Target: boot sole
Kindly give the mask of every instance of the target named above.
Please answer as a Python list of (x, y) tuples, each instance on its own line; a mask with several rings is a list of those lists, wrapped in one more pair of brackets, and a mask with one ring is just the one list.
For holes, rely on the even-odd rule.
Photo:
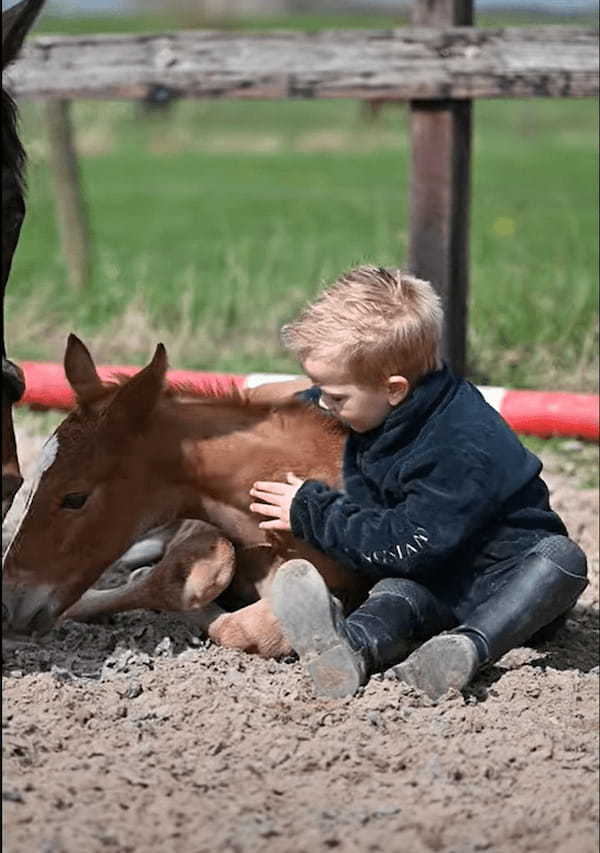
[(433, 700), (437, 700), (450, 689), (462, 690), (472, 679), (478, 668), (477, 652), (473, 643), (466, 636), (452, 635), (441, 635), (426, 642), (414, 652), (402, 663), (388, 670), (386, 674), (421, 690)]
[(283, 629), (286, 636), (311, 678), (317, 694), (332, 698), (339, 698), (354, 694), (362, 684), (361, 669), (357, 654), (341, 639), (336, 630), (329, 592), (321, 576), (309, 561), (297, 559), (287, 562), (278, 569), (270, 591), (270, 600), (273, 610)]

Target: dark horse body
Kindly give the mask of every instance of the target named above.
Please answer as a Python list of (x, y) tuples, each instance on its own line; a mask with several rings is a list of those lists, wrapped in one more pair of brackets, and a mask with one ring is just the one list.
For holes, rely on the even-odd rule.
[[(23, 374), (20, 368), (7, 358), (4, 334), (4, 298), (13, 258), (25, 214), (24, 183), (23, 173), (25, 161), (25, 154), (17, 133), (17, 112), (15, 103), (3, 87), (2, 95), (2, 308), (2, 518), (6, 514), (22, 481), (19, 465), (12, 416), (12, 407), (23, 395), (25, 387)], [(25, 37), (46, 0), (24, 0), (2, 13), (2, 71), (18, 56)]]

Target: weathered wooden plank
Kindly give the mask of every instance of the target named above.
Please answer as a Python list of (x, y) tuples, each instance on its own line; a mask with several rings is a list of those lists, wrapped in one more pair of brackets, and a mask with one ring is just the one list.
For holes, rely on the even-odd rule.
[(481, 29), (470, 27), (435, 29), (418, 27), (384, 31), (323, 31), (318, 33), (274, 32), (253, 35), (211, 31), (189, 31), (160, 35), (46, 36), (33, 39), (5, 77), (9, 89), (18, 97), (53, 98), (144, 98), (157, 86), (166, 87), (174, 96), (212, 98), (381, 98), (413, 100), (556, 96), (579, 97), (598, 94), (598, 31), (590, 28), (556, 27)]

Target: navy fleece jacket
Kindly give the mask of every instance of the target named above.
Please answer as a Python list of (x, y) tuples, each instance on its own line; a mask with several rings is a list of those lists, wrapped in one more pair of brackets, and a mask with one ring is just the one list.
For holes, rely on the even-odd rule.
[[(366, 433), (351, 432), (346, 444), (343, 463), (344, 491), (338, 492), (317, 481), (307, 480), (295, 494), (290, 513), (292, 533), (374, 581), (389, 576), (410, 577), (423, 582), (465, 567), (465, 563), (482, 568), (528, 549), (546, 535), (567, 534), (561, 519), (550, 509), (547, 488), (539, 476), (542, 462), (522, 445), (515, 434), (470, 382), (455, 377), (447, 367), (426, 376), (406, 401), (395, 408), (380, 426)], [(318, 401), (318, 387), (304, 393), (307, 400)]]

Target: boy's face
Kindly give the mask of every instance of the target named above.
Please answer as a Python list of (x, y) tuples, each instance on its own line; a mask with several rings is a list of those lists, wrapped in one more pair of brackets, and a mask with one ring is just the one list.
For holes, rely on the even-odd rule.
[(390, 377), (385, 385), (375, 388), (356, 384), (337, 366), (328, 361), (309, 357), (303, 364), (304, 371), (314, 384), (321, 388), (321, 404), (339, 420), (358, 433), (366, 432), (379, 426), (395, 406), (407, 396), (409, 389), (408, 381), (402, 376)]

